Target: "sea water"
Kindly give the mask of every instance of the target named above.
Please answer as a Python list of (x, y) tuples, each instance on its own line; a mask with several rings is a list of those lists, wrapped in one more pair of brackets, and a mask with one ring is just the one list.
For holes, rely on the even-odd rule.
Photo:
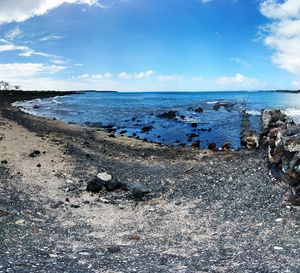
[[(201, 148), (206, 148), (209, 143), (216, 143), (218, 147), (226, 143), (230, 143), (232, 148), (240, 149), (240, 133), (242, 116), (241, 112), (245, 109), (250, 116), (251, 126), (257, 131), (261, 131), (261, 110), (280, 108), (293, 117), (296, 122), (300, 122), (300, 94), (292, 93), (268, 92), (87, 92), (82, 94), (20, 102), (13, 103), (24, 111), (39, 116), (53, 118), (69, 123), (95, 127), (108, 126), (114, 127), (118, 133), (152, 142), (168, 145), (191, 145), (192, 141), (201, 140)], [(166, 111), (177, 111), (177, 119), (165, 119), (158, 116)], [(229, 104), (231, 107), (222, 107), (217, 110), (214, 106), (219, 103)], [(194, 112), (197, 107), (203, 107), (203, 113)], [(143, 130), (144, 126), (151, 130)]]

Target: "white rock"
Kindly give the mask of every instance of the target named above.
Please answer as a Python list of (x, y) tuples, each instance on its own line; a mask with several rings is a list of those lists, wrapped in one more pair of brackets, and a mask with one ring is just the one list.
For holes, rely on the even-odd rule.
[(112, 176), (109, 174), (105, 172), (101, 173), (100, 172), (97, 176), (98, 178), (104, 181), (108, 181), (112, 179)]
[(284, 220), (282, 218), (278, 218), (274, 221), (277, 222), (282, 222)]
[(283, 248), (282, 247), (274, 246), (274, 250), (283, 250)]

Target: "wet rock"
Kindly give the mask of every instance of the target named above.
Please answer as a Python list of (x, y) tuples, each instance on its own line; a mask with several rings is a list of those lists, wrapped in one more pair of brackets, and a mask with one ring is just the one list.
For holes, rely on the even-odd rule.
[(213, 108), (215, 111), (219, 111), (221, 107), (222, 107), (228, 111), (231, 111), (232, 107), (236, 104), (228, 102), (227, 102), (218, 102), (214, 104)]
[(95, 177), (95, 178), (88, 182), (86, 190), (89, 192), (91, 192), (96, 193), (101, 191), (104, 185), (104, 181), (97, 177)]
[(146, 133), (152, 130), (153, 128), (153, 126), (149, 125), (151, 126), (144, 126), (141, 130), (142, 133)]
[(126, 134), (127, 132), (127, 130), (124, 130), (120, 131), (121, 136), (122, 134)]
[(195, 110), (196, 113), (201, 113), (205, 110), (201, 107), (197, 107)]
[(158, 115), (159, 118), (170, 119), (175, 119), (177, 115), (177, 112), (172, 110), (171, 111), (165, 112)]
[(200, 141), (198, 140), (196, 141), (194, 141), (191, 145), (192, 148), (199, 149), (200, 147)]
[(127, 190), (131, 191), (132, 192), (132, 196), (137, 199), (141, 199), (142, 198), (146, 195), (153, 192), (150, 188), (142, 184), (137, 182), (138, 183), (132, 183), (134, 184), (127, 185)]
[(216, 151), (217, 149), (216, 143), (209, 143), (208, 145), (208, 149), (212, 151)]
[(191, 124), (192, 128), (197, 128), (198, 127), (198, 123), (194, 122), (192, 123)]
[(223, 152), (224, 151), (229, 151), (231, 148), (231, 144), (230, 143), (226, 143), (224, 144), (223, 144), (221, 148)]

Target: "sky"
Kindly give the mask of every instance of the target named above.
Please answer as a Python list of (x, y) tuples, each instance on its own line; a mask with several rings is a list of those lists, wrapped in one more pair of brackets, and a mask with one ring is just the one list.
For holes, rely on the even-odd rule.
[(68, 0), (0, 0), (0, 79), (29, 90), (106, 90), (129, 91), (208, 91), (243, 90), (300, 89), (300, 0), (294, 0)]

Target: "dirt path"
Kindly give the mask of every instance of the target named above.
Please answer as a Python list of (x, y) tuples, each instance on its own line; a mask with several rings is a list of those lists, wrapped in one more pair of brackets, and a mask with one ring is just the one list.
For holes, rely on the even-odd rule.
[[(0, 272), (195, 272), (300, 272), (299, 256), (300, 242), (300, 211), (284, 201), (289, 188), (271, 179), (263, 156), (258, 152), (233, 152), (212, 154), (188, 149), (171, 149), (126, 139), (111, 139), (105, 132), (75, 127), (14, 113), (10, 116), (6, 113), (0, 120), (0, 161), (8, 161), (0, 164)], [(154, 192), (141, 201), (134, 200), (128, 191), (108, 192), (104, 190), (98, 194), (90, 194), (85, 191), (87, 182), (101, 171), (106, 171), (118, 180), (129, 184), (139, 182), (152, 188)], [(29, 155), (36, 150), (41, 152), (33, 158)]]

